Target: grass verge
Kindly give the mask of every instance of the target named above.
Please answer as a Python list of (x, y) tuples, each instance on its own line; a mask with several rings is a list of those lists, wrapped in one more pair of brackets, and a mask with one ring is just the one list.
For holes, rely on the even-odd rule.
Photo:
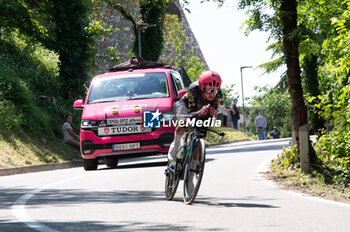
[[(7, 168), (52, 163), (81, 159), (79, 150), (72, 147), (64, 143), (61, 138), (54, 137), (49, 139), (47, 138), (37, 138), (23, 133), (19, 135), (7, 132), (0, 134), (0, 168)], [(225, 136), (222, 142), (245, 139), (251, 139), (239, 131), (229, 128), (214, 128), (212, 129), (218, 132), (224, 132)], [(213, 133), (208, 132), (206, 140), (206, 144), (215, 144), (220, 141), (221, 137)]]
[(80, 155), (79, 150), (65, 144), (61, 139), (56, 137), (48, 138), (36, 138), (32, 136), (22, 133), (23, 134), (13, 134), (8, 132), (0, 134), (0, 168), (7, 168), (50, 163), (55, 163), (65, 161), (80, 159)]
[(290, 169), (274, 170), (272, 167), (272, 171), (266, 173), (267, 179), (271, 180), (277, 183), (282, 189), (294, 191), (307, 194), (311, 196), (319, 197), (325, 199), (346, 203), (350, 204), (350, 186), (341, 186), (334, 184), (329, 184), (325, 183), (323, 177), (319, 175), (311, 174), (305, 174), (298, 170)]
[[(252, 140), (252, 138), (251, 138), (240, 131), (236, 130), (232, 128), (224, 127), (214, 127), (216, 128), (211, 128), (211, 129), (220, 133), (225, 133), (225, 135), (222, 141), (220, 142), (227, 142), (236, 140), (240, 140), (245, 139)], [(221, 136), (211, 132), (208, 132), (206, 138), (206, 144), (209, 145), (219, 143), (221, 139)]]

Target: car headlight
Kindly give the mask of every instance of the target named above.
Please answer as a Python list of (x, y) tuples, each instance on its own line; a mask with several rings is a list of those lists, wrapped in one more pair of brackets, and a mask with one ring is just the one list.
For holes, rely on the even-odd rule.
[(81, 123), (81, 128), (93, 128), (98, 126), (98, 121), (94, 120), (82, 120)]

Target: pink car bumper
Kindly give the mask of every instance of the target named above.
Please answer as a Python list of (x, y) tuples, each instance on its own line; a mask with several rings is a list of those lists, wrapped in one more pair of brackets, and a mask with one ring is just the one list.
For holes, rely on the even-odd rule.
[(175, 128), (171, 127), (154, 129), (149, 133), (138, 134), (110, 136), (104, 137), (98, 137), (96, 131), (91, 130), (81, 129), (80, 133), (81, 145), (81, 154), (84, 159), (90, 159), (95, 158), (99, 156), (109, 156), (111, 155), (116, 156), (125, 157), (152, 155), (158, 153), (167, 153), (169, 149), (170, 145), (174, 138), (174, 132)]

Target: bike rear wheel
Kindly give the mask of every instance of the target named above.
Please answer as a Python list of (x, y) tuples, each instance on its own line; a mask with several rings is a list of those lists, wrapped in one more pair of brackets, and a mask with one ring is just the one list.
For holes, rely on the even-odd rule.
[[(184, 182), (183, 191), (183, 199), (186, 204), (191, 204), (194, 200), (199, 190), (204, 170), (205, 160), (205, 146), (204, 139), (198, 139), (193, 146), (191, 151), (192, 155), (190, 156), (193, 158), (189, 159), (185, 166)], [(193, 162), (195, 155), (195, 153), (198, 149), (199, 151), (198, 167), (192, 167)]]

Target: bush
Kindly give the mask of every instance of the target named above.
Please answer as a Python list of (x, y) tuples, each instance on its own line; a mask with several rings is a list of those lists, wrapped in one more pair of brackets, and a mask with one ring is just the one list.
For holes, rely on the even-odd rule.
[(45, 135), (49, 136), (52, 135), (52, 130), (59, 121), (57, 117), (57, 113), (52, 109), (38, 100), (38, 96), (46, 95), (53, 96), (57, 91), (59, 84), (57, 77), (57, 57), (53, 54), (38, 45), (36, 49), (26, 45), (24, 41), (14, 36), (12, 39), (0, 40), (0, 115), (1, 117), (0, 128), (8, 130), (18, 130), (22, 129), (36, 135)]
[(11, 101), (5, 100), (0, 100), (0, 119), (1, 117), (0, 124), (0, 129), (5, 130), (17, 130), (19, 129), (22, 122), (22, 119), (20, 115), (16, 114), (16, 111), (15, 106)]
[(278, 156), (278, 158), (273, 160), (272, 163), (272, 170), (276, 171), (278, 170), (289, 169), (293, 169), (295, 170), (300, 169), (300, 162), (299, 149), (297, 145), (293, 145), (295, 146), (287, 147), (283, 148), (282, 154)]
[(333, 131), (320, 137), (320, 138), (315, 146), (316, 151), (320, 160), (322, 161), (323, 167), (321, 171), (325, 177), (325, 181), (328, 183), (344, 186), (348, 185), (350, 182), (350, 133), (340, 130), (333, 130)]

